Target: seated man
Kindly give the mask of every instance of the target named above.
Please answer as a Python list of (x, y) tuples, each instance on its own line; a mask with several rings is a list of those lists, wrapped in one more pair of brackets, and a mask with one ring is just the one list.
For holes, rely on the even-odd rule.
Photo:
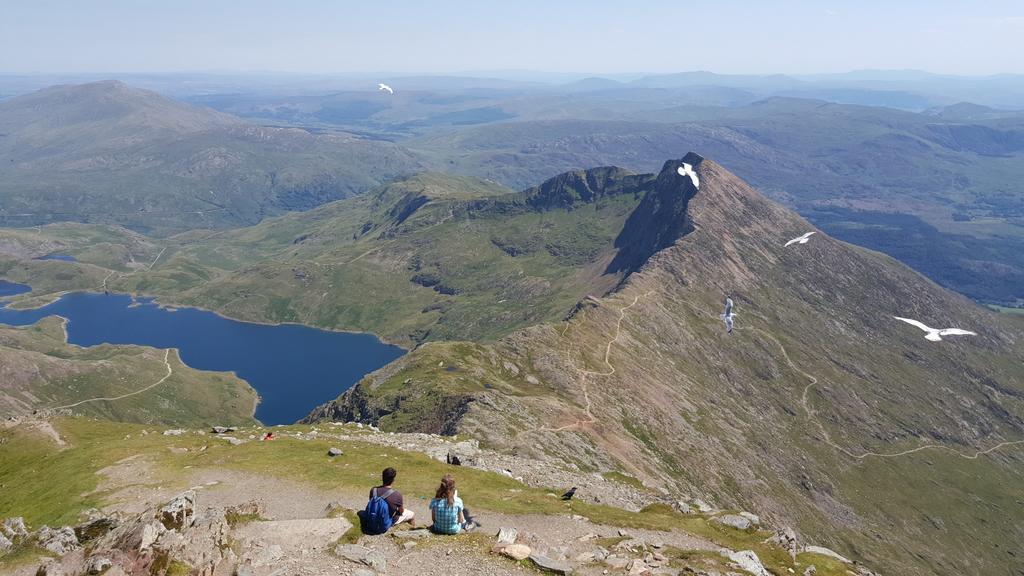
[[(367, 511), (360, 515), (364, 525), (364, 532), (371, 533), (382, 533), (392, 526), (408, 521), (411, 527), (416, 528), (414, 511), (405, 508), (402, 494), (392, 487), (397, 474), (394, 468), (389, 467), (382, 471), (382, 485), (371, 489), (369, 496), (370, 500)], [(370, 521), (367, 516), (373, 503), (375, 496), (383, 499), (387, 506), (390, 522), (385, 522), (383, 526), (365, 526)]]

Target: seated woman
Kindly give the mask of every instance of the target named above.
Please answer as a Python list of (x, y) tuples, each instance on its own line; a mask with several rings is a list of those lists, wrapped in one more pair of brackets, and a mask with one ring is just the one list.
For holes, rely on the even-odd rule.
[(459, 497), (455, 485), (455, 480), (449, 473), (443, 477), (430, 506), (432, 521), (431, 529), (434, 533), (453, 535), (458, 534), (463, 530), (471, 530), (474, 526), (473, 522), (467, 520), (463, 502)]

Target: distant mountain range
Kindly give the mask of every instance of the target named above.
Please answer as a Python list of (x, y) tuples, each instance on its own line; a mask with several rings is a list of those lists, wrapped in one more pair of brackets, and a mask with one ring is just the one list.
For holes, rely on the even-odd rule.
[(390, 143), (368, 140), (349, 134), (316, 135), (301, 129), (256, 126), (229, 115), (168, 99), (155, 93), (112, 81), (73, 86), (57, 86), (0, 103), (0, 225), (28, 226), (68, 220), (125, 224), (137, 229), (165, 233), (197, 227), (217, 227), (254, 223), (271, 214), (304, 209), (361, 192), (385, 180), (417, 170), (419, 166), (411, 155)]
[[(259, 91), (196, 97), (193, 106), (115, 82), (51, 88), (0, 103), (0, 225), (23, 227), (68, 220), (117, 224), (161, 236), (195, 228), (222, 228), (254, 224), (267, 216), (314, 207), (426, 169), (475, 176), (521, 190), (536, 185), (555, 173), (609, 164), (640, 172), (658, 169), (659, 160), (685, 148), (705, 151), (776, 199), (782, 201), (837, 236), (891, 254), (946, 286), (983, 301), (1013, 305), (1024, 302), (1024, 197), (1012, 184), (1024, 177), (1024, 114), (962, 101), (917, 112), (780, 97), (762, 99), (750, 86), (768, 83), (783, 91), (807, 82), (786, 77), (718, 76), (708, 72), (616, 80), (587, 77), (564, 87), (508, 82), (481, 84), (466, 78), (411, 78), (392, 95), (368, 88), (331, 93), (282, 95)], [(945, 77), (905, 73), (864, 73), (847, 78), (851, 81), (953, 81)], [(995, 77), (977, 82), (1011, 82), (1014, 77)]]

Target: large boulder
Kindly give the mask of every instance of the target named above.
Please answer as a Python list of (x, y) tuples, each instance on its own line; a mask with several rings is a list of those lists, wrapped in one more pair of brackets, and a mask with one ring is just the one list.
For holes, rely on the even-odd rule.
[(751, 550), (735, 551), (723, 550), (721, 555), (725, 556), (732, 562), (740, 568), (756, 576), (772, 576), (763, 565), (756, 553)]
[(744, 516), (733, 514), (726, 514), (710, 519), (714, 522), (740, 530), (747, 530), (753, 526), (751, 520)]
[(517, 541), (518, 534), (517, 530), (512, 527), (501, 527), (497, 535), (497, 542), (500, 544), (513, 544)]
[(535, 554), (530, 554), (529, 558), (536, 566), (542, 570), (556, 574), (563, 575), (567, 575), (572, 574), (572, 568), (566, 563), (562, 561), (552, 559), (546, 556), (534, 553)]
[(72, 551), (79, 547), (79, 542), (72, 527), (63, 527), (58, 529), (54, 529), (47, 526), (43, 526), (36, 535), (36, 539), (39, 546), (58, 555), (62, 555)]
[(29, 533), (25, 525), (23, 518), (19, 517), (13, 517), (5, 520), (0, 528), (0, 532), (12, 539), (22, 538), (27, 536)]
[(160, 520), (164, 527), (169, 530), (182, 530), (191, 526), (195, 518), (196, 492), (191, 489), (177, 496), (160, 509)]

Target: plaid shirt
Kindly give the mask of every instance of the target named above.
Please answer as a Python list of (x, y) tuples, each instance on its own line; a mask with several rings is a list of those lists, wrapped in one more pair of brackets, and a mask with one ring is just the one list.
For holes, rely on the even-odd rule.
[(458, 519), (459, 514), (463, 509), (463, 502), (457, 495), (454, 499), (454, 504), (449, 505), (447, 500), (442, 498), (436, 498), (431, 501), (430, 508), (434, 513), (435, 520), (433, 527), (433, 531), (443, 534), (458, 534), (461, 530), (461, 526)]

